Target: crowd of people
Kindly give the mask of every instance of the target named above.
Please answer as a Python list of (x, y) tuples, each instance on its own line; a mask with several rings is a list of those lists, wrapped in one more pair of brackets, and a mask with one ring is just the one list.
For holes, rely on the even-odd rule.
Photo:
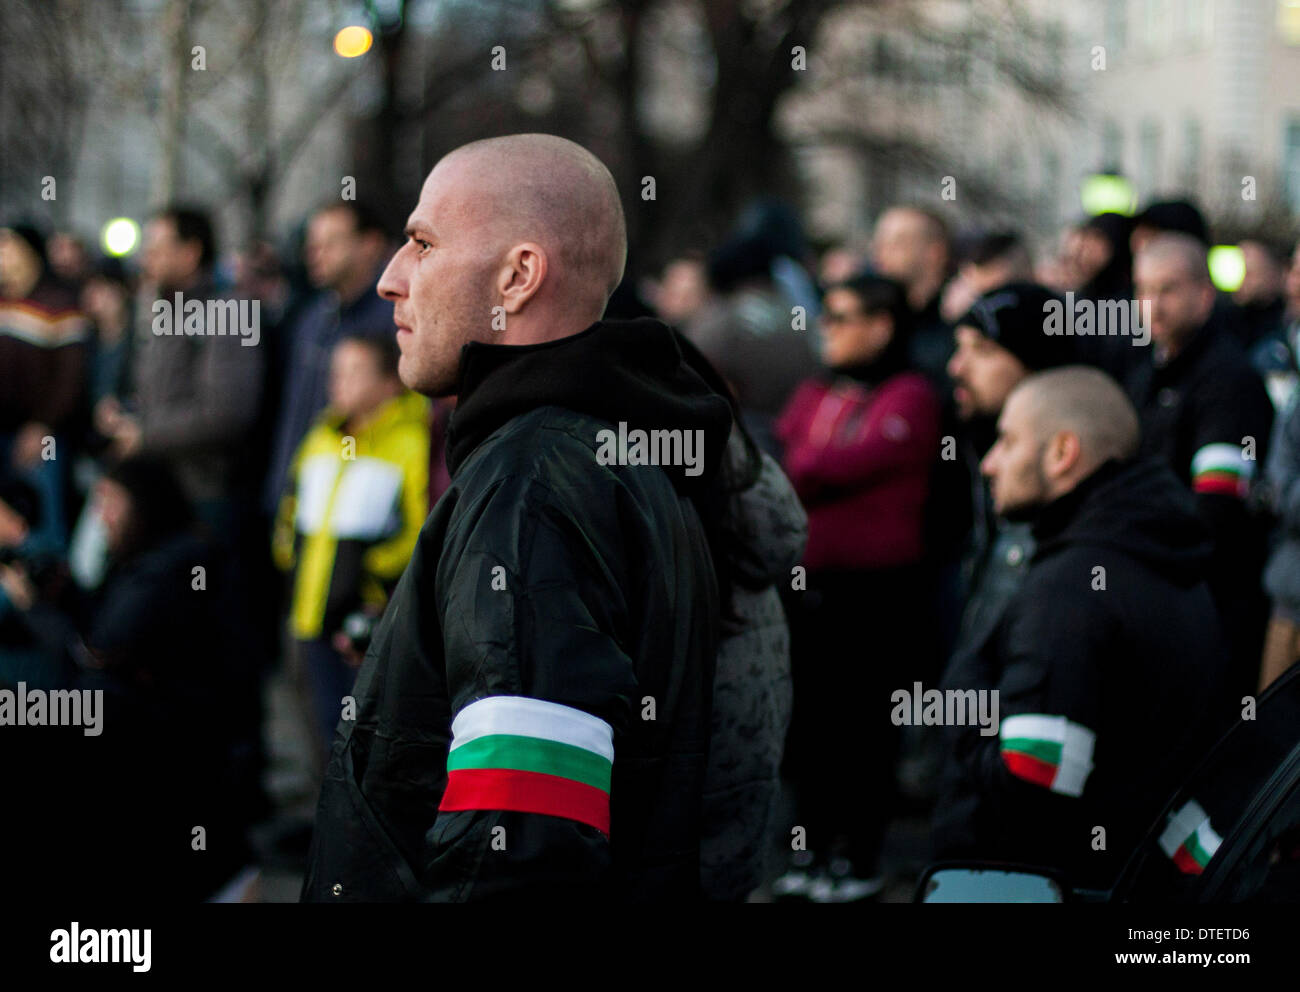
[[(884, 833), (906, 801), (934, 809), (933, 855), (992, 857), (1064, 867), (1090, 886), (1107, 887), (1167, 796), (1241, 705), (1300, 658), (1300, 248), (1243, 240), (1246, 279), (1232, 295), (1216, 291), (1207, 264), (1210, 230), (1195, 204), (1170, 201), (1074, 223), (1047, 252), (1014, 229), (954, 232), (939, 209), (898, 204), (879, 215), (870, 243), (811, 248), (787, 206), (762, 201), (719, 244), (695, 246), (611, 297), (604, 320), (655, 316), (670, 326), (686, 365), (728, 403), (736, 429), (716, 434), (717, 409), (699, 408), (731, 495), (717, 538), (704, 514), (722, 599), (700, 838), (700, 887), (709, 898), (742, 901), (772, 877), (775, 896), (836, 903), (877, 897), (884, 883)], [(482, 390), (462, 417), (454, 399), (404, 386), (393, 307), (405, 297), (380, 279), (401, 241), (363, 203), (336, 201), (308, 217), (299, 258), (283, 261), (267, 246), (223, 257), (205, 210), (169, 206), (147, 221), (138, 266), (92, 257), (76, 239), (14, 221), (0, 231), (0, 686), (104, 688), (109, 732), (90, 767), (138, 771), (158, 816), (113, 820), (103, 842), (129, 854), (130, 885), (204, 899), (250, 858), (247, 829), (272, 814), (260, 782), (265, 763), (263, 679), (283, 663), (299, 688), (320, 776), (375, 627), (398, 583), (439, 500), (467, 470), (456, 448), (493, 409)], [(1000, 692), (1001, 733), (963, 726), (908, 736), (891, 716), (893, 691), (917, 684)], [(261, 335), (158, 333), (160, 304), (258, 299)], [(1053, 334), (1045, 315), (1085, 300), (1112, 323)], [(207, 825), (211, 871), (183, 870), (192, 822)], [(614, 407), (638, 401), (636, 377), (601, 386)], [(795, 794), (795, 821), (781, 822), (777, 794), (784, 780)], [(787, 867), (766, 864), (775, 839), (794, 836)], [(691, 582), (690, 559), (668, 555), (656, 567)], [(1087, 831), (1110, 823), (1109, 854), (1095, 857)], [(72, 752), (53, 750), (32, 766), (53, 777)], [(453, 605), (477, 616), (500, 607), (471, 599)], [(555, 382), (582, 370), (546, 369)], [(79, 762), (90, 746), (71, 738)]]
[[(1154, 202), (1134, 217), (1103, 213), (1066, 229), (1054, 250), (1035, 257), (1024, 234), (1011, 229), (952, 234), (939, 211), (907, 204), (882, 212), (869, 245), (835, 247), (819, 257), (820, 330), (785, 364), (779, 403), (747, 367), (751, 342), (789, 334), (789, 314), (802, 298), (780, 288), (777, 259), (809, 259), (798, 241), (753, 228), (711, 255), (673, 260), (658, 287), (668, 313), (726, 375), (744, 408), (758, 380), (763, 401), (746, 412), (763, 427), (765, 411), (778, 407), (772, 446), (808, 514), (807, 589), (787, 594), (795, 695), (785, 766), (807, 836), (773, 886), (777, 896), (835, 902), (872, 897), (882, 886), (881, 838), (893, 812), (918, 795), (933, 802), (932, 853), (1067, 866), (1082, 883), (1107, 888), (1167, 796), (1241, 704), (1295, 662), (1288, 429), (1296, 429), (1297, 336), (1300, 332), (1300, 250), (1251, 239), (1240, 243), (1248, 275), (1234, 294), (1216, 292), (1207, 264), (1210, 230), (1194, 203)], [(900, 764), (900, 731), (888, 718), (892, 690), (918, 683), (1000, 692), (1005, 727), (1045, 726), (1088, 742), (1078, 761), (1095, 769), (1088, 792), (1043, 785), (1013, 747), (965, 727)], [(746, 280), (731, 288), (716, 270), (746, 252), (755, 259)], [(1096, 856), (1085, 824), (1114, 824), (1110, 855)], [(1131, 755), (1171, 745), (1172, 763), (1139, 769)], [(1051, 313), (1071, 321), (1090, 306), (1091, 324), (1051, 325)], [(801, 353), (816, 351), (823, 370), (808, 376)], [(753, 298), (776, 298), (763, 325)], [(1174, 700), (1166, 688), (1173, 680), (1196, 690)], [(1072, 464), (1053, 479), (1052, 456)], [(1035, 737), (1035, 754), (1060, 746)], [(1085, 802), (1059, 803), (1060, 791)]]

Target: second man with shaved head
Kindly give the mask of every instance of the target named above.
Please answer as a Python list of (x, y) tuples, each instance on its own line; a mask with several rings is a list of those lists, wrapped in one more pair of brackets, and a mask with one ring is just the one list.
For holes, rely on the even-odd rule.
[(998, 437), (982, 464), (999, 515), (1033, 522), (1036, 550), (1024, 580), (986, 641), (946, 675), (947, 688), (998, 693), (999, 731), (988, 736), (979, 725), (954, 728), (935, 825), (936, 854), (945, 858), (982, 858), (1052, 866), (1066, 872), (1073, 886), (1108, 889), (1168, 795), (1211, 742), (1228, 709), (1222, 688), (1227, 657), (1206, 580), (1212, 560), (1209, 534), (1197, 516), (1193, 498), (1163, 464), (1138, 459), (1138, 416), (1113, 380), (1094, 368), (1069, 366), (1029, 376), (1011, 394), (998, 421)]
[(720, 597), (710, 548), (716, 537), (713, 482), (731, 427), (730, 407), (685, 362), (670, 328), (655, 321), (615, 322), (600, 319), (625, 265), (626, 237), (618, 192), (605, 166), (578, 145), (551, 135), (518, 135), (472, 143), (445, 156), (430, 173), (407, 225), (407, 239), (379, 281), (379, 293), (393, 303), (403, 383), (429, 396), (458, 396), (446, 443), (451, 484), (428, 518), (359, 673), (354, 711), (343, 709), (320, 802), (304, 900), (359, 901), (530, 899), (683, 900), (698, 894), (701, 808)]

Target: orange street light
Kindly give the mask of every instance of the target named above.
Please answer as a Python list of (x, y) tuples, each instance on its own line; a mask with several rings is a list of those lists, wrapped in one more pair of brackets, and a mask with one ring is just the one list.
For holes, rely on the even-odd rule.
[(335, 35), (333, 46), (336, 54), (344, 58), (354, 58), (365, 54), (371, 47), (373, 40), (372, 32), (365, 27), (352, 25), (343, 28)]

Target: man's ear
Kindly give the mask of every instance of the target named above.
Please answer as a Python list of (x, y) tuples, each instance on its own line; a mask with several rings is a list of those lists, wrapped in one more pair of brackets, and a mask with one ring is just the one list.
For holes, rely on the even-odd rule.
[(1047, 473), (1050, 478), (1059, 478), (1069, 473), (1081, 463), (1083, 455), (1082, 446), (1078, 435), (1072, 431), (1060, 430), (1053, 435), (1047, 447)]
[(1082, 466), (1084, 461), (1083, 444), (1078, 435), (1071, 430), (1062, 430), (1061, 435), (1062, 472), (1072, 472)]
[(521, 243), (510, 250), (499, 273), (497, 287), (502, 297), (502, 305), (507, 315), (518, 314), (531, 298), (537, 294), (546, 278), (548, 270), (548, 260), (543, 249), (535, 243)]

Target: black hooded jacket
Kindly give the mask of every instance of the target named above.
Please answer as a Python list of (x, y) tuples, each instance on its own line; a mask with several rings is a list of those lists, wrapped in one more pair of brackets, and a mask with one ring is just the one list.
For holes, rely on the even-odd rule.
[[(732, 428), (729, 406), (684, 363), (671, 329), (656, 321), (601, 322), (577, 335), (534, 346), (467, 345), (462, 351), (459, 404), (449, 427), (447, 454), (452, 481), (422, 529), (414, 554), (390, 601), (357, 679), (355, 720), (344, 710), (323, 787), (303, 899), (317, 901), (452, 901), (579, 896), (637, 900), (685, 898), (698, 894), (701, 791), (706, 765), (719, 610), (713, 565), (701, 512)], [(607, 442), (625, 431), (688, 431), (702, 438), (702, 457), (677, 465), (636, 464), (631, 440), (623, 452)]]
[(933, 827), (937, 856), (1013, 861), (1062, 868), (1075, 886), (1108, 889), (1166, 800), (1227, 721), (1226, 650), (1206, 581), (1212, 548), (1191, 496), (1167, 468), (1152, 461), (1105, 464), (1072, 491), (1044, 508), (1033, 526), (1037, 549), (1025, 581), (984, 643), (948, 674), (945, 689), (998, 690), (999, 733), (985, 736), (978, 725), (951, 728), (949, 753)]
[[(1266, 462), (1274, 415), (1266, 388), (1229, 332), (1213, 316), (1173, 358), (1157, 365), (1155, 353), (1148, 348), (1126, 384), (1141, 422), (1141, 455), (1160, 457), (1195, 494), (1198, 512), (1210, 529), (1214, 552), (1209, 579), (1233, 657), (1233, 691), (1252, 692), (1256, 686), (1268, 603), (1260, 581), (1267, 559), (1270, 520), (1248, 498), (1257, 466)], [(1224, 485), (1225, 478), (1237, 478), (1237, 485)]]

